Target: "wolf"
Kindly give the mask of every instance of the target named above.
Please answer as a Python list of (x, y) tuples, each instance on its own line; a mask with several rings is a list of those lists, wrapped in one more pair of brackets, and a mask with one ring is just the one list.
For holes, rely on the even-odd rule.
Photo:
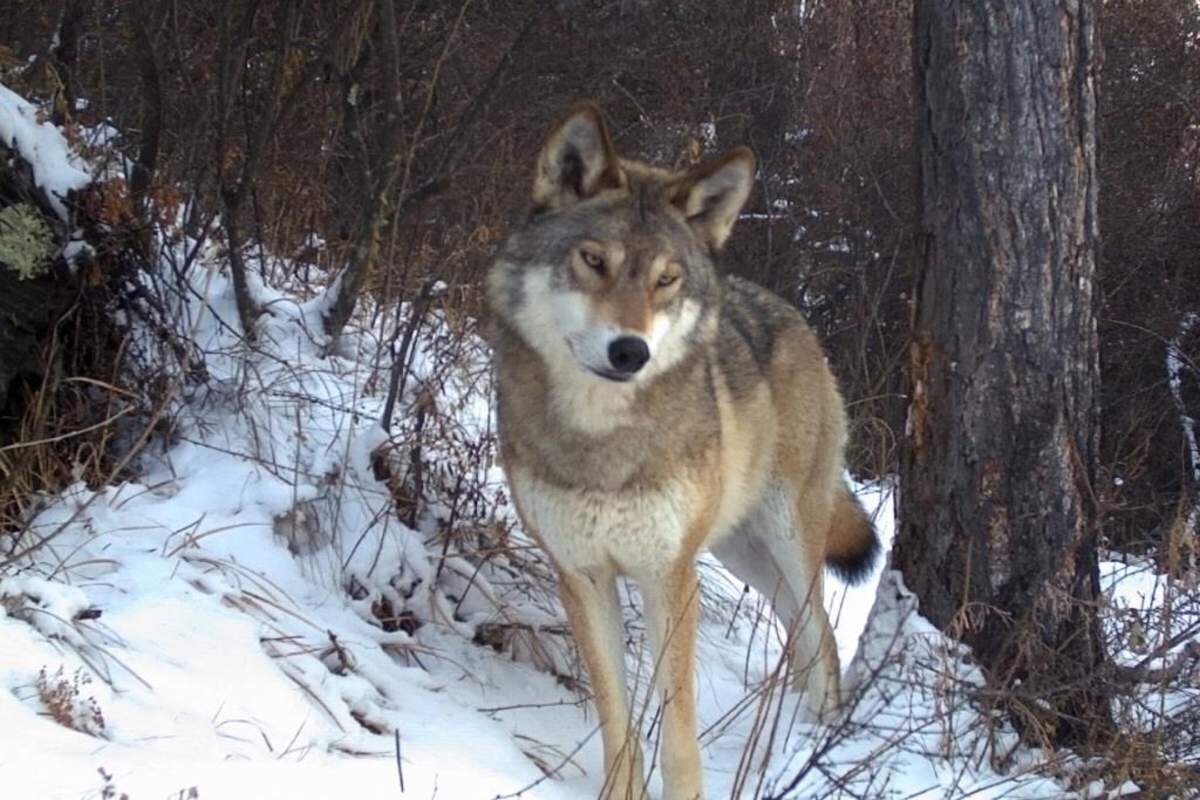
[(627, 696), (623, 626), (616, 579), (624, 575), (640, 583), (657, 687), (663, 701), (661, 759), (665, 800), (696, 800), (704, 795), (694, 704), (694, 657), (698, 612), (697, 555), (709, 549), (736, 577), (765, 595), (788, 630), (792, 675), (814, 715), (828, 719), (840, 703), (839, 664), (832, 630), (822, 603), (823, 564), (852, 581), (867, 576), (880, 550), (874, 527), (843, 481), (846, 411), (818, 338), (793, 306), (750, 282), (718, 273), (715, 261), (753, 187), (757, 160), (744, 146), (681, 173), (617, 155), (602, 111), (586, 102), (573, 108), (548, 136), (536, 162), (530, 211), (501, 248), (487, 278), (488, 335), (494, 354), (501, 459), (519, 518), (556, 568), (560, 594), (597, 706), (604, 750), (604, 797), (644, 798), (643, 756)]

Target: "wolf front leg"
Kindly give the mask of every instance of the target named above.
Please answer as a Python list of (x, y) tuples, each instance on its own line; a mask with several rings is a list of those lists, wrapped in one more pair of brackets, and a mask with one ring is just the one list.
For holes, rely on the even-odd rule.
[(606, 800), (639, 800), (644, 797), (644, 776), (642, 755), (637, 733), (630, 723), (625, 673), (623, 624), (615, 573), (608, 570), (564, 571), (560, 573), (560, 593), (580, 655), (587, 671), (600, 722), (604, 753), (605, 782), (600, 796)]
[(655, 681), (663, 700), (661, 757), (663, 766), (664, 800), (703, 800), (703, 783), (695, 713), (694, 657), (697, 632), (699, 592), (695, 567), (690, 558), (676, 565), (661, 579), (642, 581), (648, 630), (655, 654)]

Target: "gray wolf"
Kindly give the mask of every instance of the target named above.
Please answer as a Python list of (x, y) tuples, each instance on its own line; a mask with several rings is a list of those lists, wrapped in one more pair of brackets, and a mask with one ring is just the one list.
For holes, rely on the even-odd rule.
[(766, 596), (789, 631), (792, 674), (810, 709), (822, 719), (835, 712), (840, 699), (838, 657), (821, 597), (824, 563), (851, 579), (865, 576), (880, 550), (874, 529), (843, 481), (846, 420), (842, 398), (814, 333), (792, 306), (754, 284), (718, 273), (715, 261), (752, 189), (757, 162), (744, 146), (688, 171), (672, 172), (617, 155), (601, 111), (583, 103), (552, 130), (537, 160), (530, 213), (511, 233), (488, 276), (489, 338), (495, 354), (501, 455), (519, 518), (556, 566), (562, 600), (597, 704), (603, 742), (607, 797), (644, 797), (643, 756), (628, 706), (618, 574), (640, 582), (649, 638), (655, 654), (655, 684), (664, 701), (661, 758), (666, 799), (694, 800), (703, 796), (693, 689), (698, 598), (695, 558), (709, 548), (737, 577)]

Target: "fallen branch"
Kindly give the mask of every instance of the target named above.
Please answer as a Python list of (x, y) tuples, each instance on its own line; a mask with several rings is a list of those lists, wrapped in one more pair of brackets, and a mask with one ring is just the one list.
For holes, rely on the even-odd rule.
[(1129, 684), (1142, 684), (1146, 683), (1159, 684), (1175, 682), (1185, 669), (1200, 659), (1200, 642), (1192, 640), (1188, 642), (1172, 663), (1164, 667), (1150, 668), (1151, 658), (1145, 659), (1137, 665), (1132, 667), (1113, 665), (1114, 676), (1119, 682)]

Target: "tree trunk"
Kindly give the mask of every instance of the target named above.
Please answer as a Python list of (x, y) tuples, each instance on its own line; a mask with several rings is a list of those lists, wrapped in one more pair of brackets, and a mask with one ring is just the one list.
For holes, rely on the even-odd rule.
[(378, 26), (383, 108), (374, 154), (365, 142), (362, 148), (365, 160), (363, 172), (369, 192), (361, 210), (354, 231), (350, 258), (334, 285), (336, 291), (323, 318), (324, 328), (331, 341), (336, 343), (352, 316), (359, 296), (379, 256), (380, 239), (393, 209), (392, 198), (401, 175), (406, 155), (402, 146), (400, 124), (404, 109), (398, 85), (400, 62), (399, 26), (393, 0), (377, 0), (376, 9), (379, 16)]
[(1008, 708), (1060, 741), (1080, 741), (1109, 719), (1108, 699), (1088, 676), (1105, 661), (1097, 624), (1097, 510), (1092, 492), (1099, 433), (1097, 415), (1098, 359), (1093, 294), (1097, 241), (1097, 173), (1095, 155), (1096, 10), (1091, 0), (992, 0), (970, 4), (949, 0), (918, 0), (915, 5), (914, 50), (921, 243), (915, 296), (908, 444), (902, 460), (900, 521), (894, 560), (919, 598), (923, 614), (973, 647), (996, 687), (1005, 686)]

